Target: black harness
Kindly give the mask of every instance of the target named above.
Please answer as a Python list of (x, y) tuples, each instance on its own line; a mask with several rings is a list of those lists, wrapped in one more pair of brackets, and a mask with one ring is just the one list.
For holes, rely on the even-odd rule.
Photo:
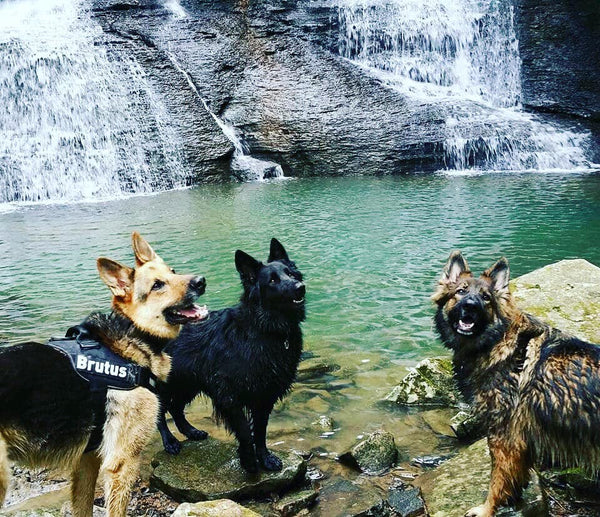
[(82, 324), (68, 329), (65, 338), (51, 338), (47, 344), (65, 354), (70, 360), (74, 370), (78, 375), (88, 382), (91, 395), (94, 417), (93, 428), (85, 452), (96, 450), (100, 446), (103, 436), (103, 429), (106, 418), (107, 389), (128, 390), (143, 386), (156, 394), (156, 378), (149, 369), (127, 360), (114, 353), (102, 343), (94, 339), (90, 333)]

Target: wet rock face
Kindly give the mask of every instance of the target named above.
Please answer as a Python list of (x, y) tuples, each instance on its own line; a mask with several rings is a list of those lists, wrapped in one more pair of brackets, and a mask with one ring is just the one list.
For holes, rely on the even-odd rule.
[(192, 502), (219, 499), (227, 499), (240, 500), (282, 492), (302, 481), (306, 472), (306, 462), (294, 454), (277, 452), (283, 463), (283, 469), (279, 472), (261, 472), (257, 475), (248, 475), (240, 466), (235, 443), (226, 443), (210, 438), (201, 442), (185, 442), (179, 455), (173, 456), (161, 451), (155, 457), (152, 463), (154, 470), (151, 479), (151, 484), (176, 500)]
[(593, 118), (600, 121), (600, 53), (597, 46), (600, 39), (600, 4), (595, 0), (572, 0), (568, 1), (542, 0), (516, 0), (515, 5), (516, 22), (522, 66), (523, 105), (536, 109)]

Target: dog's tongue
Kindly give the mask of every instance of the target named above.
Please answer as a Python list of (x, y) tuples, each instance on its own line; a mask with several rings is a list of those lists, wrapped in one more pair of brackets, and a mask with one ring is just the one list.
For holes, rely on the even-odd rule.
[(191, 320), (198, 321), (205, 319), (208, 315), (209, 312), (206, 305), (200, 306), (194, 304), (188, 308), (184, 309), (178, 310), (178, 313), (187, 318)]

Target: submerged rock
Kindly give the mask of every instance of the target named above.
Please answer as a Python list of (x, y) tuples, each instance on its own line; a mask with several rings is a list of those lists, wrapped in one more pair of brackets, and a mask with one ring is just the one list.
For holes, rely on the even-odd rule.
[(261, 472), (255, 475), (248, 474), (240, 466), (236, 445), (209, 438), (200, 442), (185, 442), (179, 455), (173, 456), (161, 451), (155, 456), (152, 462), (154, 469), (150, 483), (176, 500), (192, 502), (219, 499), (227, 499), (240, 500), (282, 492), (303, 480), (306, 472), (306, 462), (293, 453), (276, 451), (283, 462), (283, 469), (279, 472)]
[(370, 486), (365, 486), (357, 484), (345, 479), (338, 479), (322, 487), (320, 492), (319, 503), (320, 514), (329, 517), (386, 517), (390, 516), (389, 506), (379, 492)]
[(564, 260), (551, 264), (519, 277), (510, 283), (518, 307), (538, 317), (547, 323), (564, 331), (595, 343), (600, 343), (600, 268), (582, 259)]
[(367, 474), (372, 475), (379, 475), (391, 468), (397, 461), (398, 454), (393, 435), (384, 431), (376, 431), (368, 436), (357, 444), (349, 451), (343, 454), (338, 458), (340, 462), (358, 469)]
[(194, 504), (186, 503), (180, 505), (172, 515), (172, 517), (221, 517), (225, 516), (230, 517), (261, 517), (259, 514), (232, 501), (227, 499), (220, 499), (211, 501), (195, 503)]
[[(431, 517), (462, 517), (467, 510), (483, 503), (488, 489), (491, 471), (491, 462), (487, 445), (487, 441), (483, 439), (476, 442), (436, 469), (423, 475), (416, 479), (415, 484), (420, 487)], [(523, 505), (518, 509), (505, 508), (497, 513), (498, 516), (524, 516), (547, 515), (547, 506), (543, 492), (535, 475), (533, 480), (523, 494)]]
[(384, 398), (384, 402), (392, 402), (397, 404), (417, 406), (438, 405), (456, 405), (460, 399), (454, 382), (451, 359), (447, 358), (429, 358), (420, 362), (413, 368), (409, 368), (409, 372), (395, 388)]

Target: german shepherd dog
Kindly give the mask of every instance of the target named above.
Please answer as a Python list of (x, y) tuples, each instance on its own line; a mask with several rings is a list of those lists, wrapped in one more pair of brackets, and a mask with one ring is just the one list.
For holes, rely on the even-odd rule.
[[(69, 469), (72, 477), (71, 496), (73, 515), (79, 517), (92, 515), (95, 486), (99, 470), (105, 473), (106, 504), (109, 517), (125, 517), (132, 486), (137, 477), (140, 455), (155, 429), (159, 406), (157, 397), (146, 388), (138, 387), (129, 391), (107, 390), (105, 411), (106, 415), (101, 445), (97, 450), (85, 452), (95, 421), (90, 385), (74, 370), (69, 358), (53, 347), (39, 343), (29, 342), (6, 348), (0, 355), (0, 507), (4, 500), (9, 480), (8, 464), (11, 460), (27, 466)], [(194, 301), (204, 292), (205, 282), (202, 277), (177, 274), (163, 262), (142, 237), (134, 232), (132, 241), (138, 268), (133, 269), (106, 258), (98, 258), (97, 265), (101, 277), (112, 293), (113, 315), (95, 315), (88, 319), (89, 326), (99, 330), (106, 346), (119, 355), (149, 368), (159, 378), (166, 379), (170, 369), (170, 359), (161, 350), (167, 342), (177, 336), (183, 323), (205, 317), (208, 311), (195, 305)]]
[(534, 466), (582, 467), (596, 472), (600, 465), (600, 347), (577, 339), (549, 326), (517, 308), (509, 289), (509, 265), (504, 257), (475, 279), (460, 252), (453, 252), (448, 260), (433, 299), (437, 305), (435, 324), (444, 344), (453, 351), (453, 368), (460, 391), (473, 406), (476, 414), (485, 427), (492, 460), (491, 482), (485, 503), (468, 511), (467, 516), (492, 516), (501, 504), (519, 500), (522, 488), (528, 483), (530, 469)]
[(269, 417), (275, 403), (289, 391), (294, 380), (302, 349), (302, 336), (300, 324), (305, 318), (305, 288), (302, 275), (283, 247), (276, 239), (272, 239), (267, 263), (263, 264), (242, 251), (236, 251), (235, 264), (241, 278), (243, 289), (240, 303), (233, 307), (211, 312), (207, 322), (185, 325), (177, 339), (169, 344), (165, 350), (172, 358), (172, 369), (166, 384), (159, 383), (161, 406), (159, 428), (165, 450), (176, 455), (182, 446), (166, 426), (165, 411), (171, 412), (178, 430), (191, 440), (205, 439), (208, 434), (193, 427), (184, 417), (184, 407), (201, 392), (212, 399), (215, 416), (237, 437), (241, 466), (249, 473), (257, 472), (259, 467), (272, 471), (281, 470), (282, 461), (268, 450), (266, 444), (266, 430)]

